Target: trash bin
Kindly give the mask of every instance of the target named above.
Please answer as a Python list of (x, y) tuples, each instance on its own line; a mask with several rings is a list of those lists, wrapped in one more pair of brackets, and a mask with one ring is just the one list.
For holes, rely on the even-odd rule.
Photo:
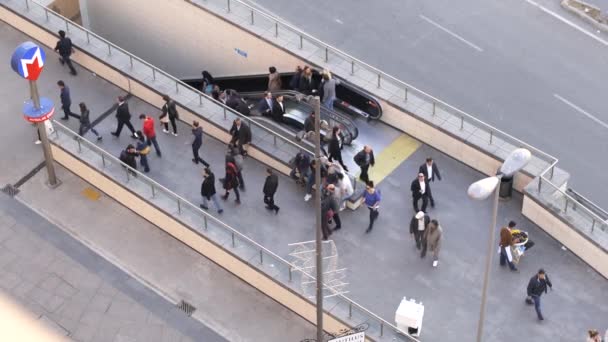
[(501, 179), (499, 193), (499, 197), (502, 199), (510, 199), (512, 194), (513, 184), (513, 178), (512, 176), (510, 177), (502, 177)]

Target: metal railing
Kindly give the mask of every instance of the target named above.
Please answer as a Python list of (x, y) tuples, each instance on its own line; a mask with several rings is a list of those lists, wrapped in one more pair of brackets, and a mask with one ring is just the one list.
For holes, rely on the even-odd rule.
[[(181, 105), (206, 120), (219, 125), (227, 130), (229, 129), (233, 119), (240, 118), (249, 125), (252, 131), (252, 144), (284, 162), (301, 150), (313, 154), (306, 147), (298, 144), (291, 138), (282, 135), (258, 123), (178, 79), (166, 72), (68, 19), (33, 0), (4, 0), (3, 3), (9, 7), (14, 7), (20, 3), (24, 5), (29, 18), (38, 24), (53, 31), (65, 30), (76, 47), (104, 60), (124, 73), (130, 93), (131, 89), (131, 79), (136, 80), (162, 93), (167, 93)], [(276, 153), (278, 149), (284, 154)]]
[[(452, 122), (451, 126), (457, 131), (463, 131), (466, 125), (472, 126), (476, 129), (483, 131), (486, 145), (498, 145), (500, 140), (514, 148), (521, 147), (529, 149), (532, 153), (534, 158), (541, 161), (546, 166), (538, 168), (538, 172), (530, 173), (538, 178), (538, 194), (542, 193), (544, 184), (553, 192), (557, 192), (554, 196), (566, 198), (568, 203), (576, 203), (585, 219), (583, 232), (590, 227), (590, 232), (600, 226), (602, 231), (606, 230), (606, 223), (597, 215), (582, 203), (566, 193), (552, 182), (555, 167), (558, 162), (557, 158), (494, 127), (455, 107), (352, 56), (347, 53), (308, 34), (276, 17), (239, 0), (184, 0), (194, 5), (216, 12), (246, 29), (257, 25), (266, 29), (259, 33), (263, 37), (280, 44), (278, 38), (286, 35), (289, 40), (296, 41), (296, 53), (310, 44), (318, 50), (308, 55), (314, 57), (321, 56), (321, 63), (331, 63), (335, 57), (341, 61), (333, 64), (342, 65), (339, 70), (344, 71), (343, 65), (349, 65), (348, 75), (345, 79), (359, 85), (356, 79), (358, 73), (364, 73), (364, 77), (369, 77), (363, 87), (374, 94), (374, 88), (378, 90), (390, 90), (385, 92), (393, 98), (384, 98), (399, 107), (416, 97), (426, 104), (426, 108), (430, 113), (431, 118), (440, 115), (439, 111), (450, 116), (445, 122)], [(417, 111), (410, 110), (411, 113), (424, 119), (423, 115)], [(399, 96), (403, 103), (394, 103)], [(511, 150), (504, 150), (507, 154)], [(370, 80), (369, 73), (373, 75)]]
[[(314, 305), (304, 292), (301, 282), (315, 281), (315, 278), (304, 270), (286, 260), (240, 232), (211, 215), (186, 199), (178, 195), (137, 170), (130, 167), (115, 157), (57, 121), (53, 121), (55, 130), (50, 137), (51, 143), (76, 156), (114, 181), (130, 190), (180, 221), (196, 233), (212, 241), (264, 273), (268, 276), (297, 293)], [(328, 303), (326, 312), (332, 314), (348, 324), (355, 326), (364, 323), (369, 324), (368, 334), (378, 340), (392, 340), (398, 336), (407, 337), (412, 341), (419, 341), (329, 286), (324, 284), (324, 294)]]

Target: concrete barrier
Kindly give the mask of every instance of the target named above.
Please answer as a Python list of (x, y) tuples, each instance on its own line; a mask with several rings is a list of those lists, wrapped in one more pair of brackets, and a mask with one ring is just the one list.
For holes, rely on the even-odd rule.
[(608, 278), (608, 253), (601, 247), (556, 215), (548, 208), (535, 199), (525, 194), (522, 207), (522, 213), (546, 232), (575, 254), (585, 262), (606, 278)]

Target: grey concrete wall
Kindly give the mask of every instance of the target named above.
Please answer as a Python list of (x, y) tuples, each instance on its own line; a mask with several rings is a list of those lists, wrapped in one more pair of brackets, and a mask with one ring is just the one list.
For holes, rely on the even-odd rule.
[[(258, 74), (267, 72), (270, 61), (280, 70), (291, 70), (300, 61), (286, 52), (276, 52), (280, 49), (269, 49), (266, 43), (205, 11), (199, 10), (184, 0), (164, 0), (160, 1), (140, 0), (87, 0), (86, 14), (91, 30), (136, 55), (177, 77), (198, 76), (202, 70), (207, 69), (214, 75)], [(240, 49), (243, 53), (239, 54), (235, 49)]]

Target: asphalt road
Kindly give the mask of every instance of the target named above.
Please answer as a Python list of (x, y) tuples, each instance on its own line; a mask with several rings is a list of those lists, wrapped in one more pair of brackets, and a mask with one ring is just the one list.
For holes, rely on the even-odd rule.
[[(560, 8), (557, 0), (526, 0), (504, 1), (473, 0), (459, 1), (439, 0), (430, 2), (379, 0), (374, 1), (344, 0), (321, 1), (317, 0), (256, 0), (256, 4), (320, 39), (425, 91), (559, 158), (560, 167), (573, 174), (569, 185), (604, 208), (608, 208), (608, 192), (603, 189), (608, 177), (605, 170), (608, 165), (608, 106), (605, 83), (608, 78), (608, 34), (595, 34), (592, 28)], [(584, 33), (548, 12), (552, 12), (592, 33)]]

